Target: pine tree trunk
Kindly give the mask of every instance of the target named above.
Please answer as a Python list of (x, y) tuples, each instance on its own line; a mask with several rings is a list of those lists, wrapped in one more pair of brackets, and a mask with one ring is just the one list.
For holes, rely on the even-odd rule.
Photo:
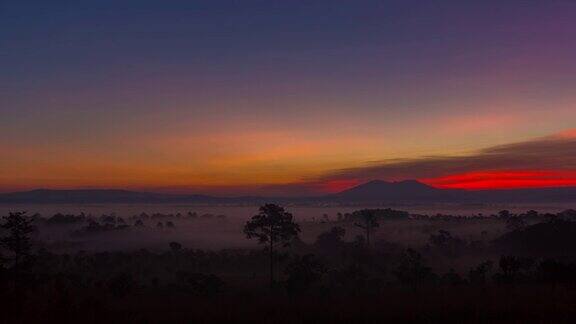
[(274, 256), (273, 243), (273, 239), (271, 236), (270, 241), (270, 256), (269, 254), (270, 260), (270, 288), (272, 289), (274, 285)]

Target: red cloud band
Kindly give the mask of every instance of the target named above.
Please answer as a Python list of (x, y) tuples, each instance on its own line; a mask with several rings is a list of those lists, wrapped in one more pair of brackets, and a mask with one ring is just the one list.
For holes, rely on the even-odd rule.
[(568, 170), (510, 170), (506, 171), (476, 171), (445, 176), (434, 178), (421, 179), (421, 181), (435, 187), (442, 188), (475, 190), (490, 189), (532, 188), (539, 187), (551, 187), (576, 186), (576, 171)]

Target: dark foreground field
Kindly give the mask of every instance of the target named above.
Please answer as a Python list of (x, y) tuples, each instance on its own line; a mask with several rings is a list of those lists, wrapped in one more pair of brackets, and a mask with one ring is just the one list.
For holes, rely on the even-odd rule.
[[(138, 215), (126, 220), (111, 216), (59, 215), (44, 217), (15, 213), (5, 216), (2, 222), (0, 288), (1, 319), (3, 323), (55, 323), (174, 322), (179, 323), (238, 322), (291, 323), (314, 322), (343, 323), (408, 322), (502, 322), (525, 323), (573, 322), (576, 317), (576, 212), (569, 210), (556, 214), (543, 214), (533, 211), (517, 214), (503, 211), (496, 215), (461, 217), (450, 215), (415, 215), (393, 210), (364, 210), (297, 224), (290, 215), (278, 206), (267, 205), (243, 229), (245, 236), (263, 244), (233, 249), (195, 249), (173, 240), (158, 249), (93, 250), (80, 242), (117, 236), (148, 235), (158, 230), (168, 239), (173, 235), (165, 226), (192, 228), (196, 222), (225, 222), (225, 217), (195, 215)], [(59, 242), (41, 240), (49, 230), (62, 236)]]
[(227, 321), (231, 322), (282, 323), (323, 322), (332, 323), (419, 322), (466, 322), (481, 323), (499, 322), (572, 323), (576, 317), (576, 294), (574, 288), (550, 285), (521, 285), (510, 287), (430, 287), (413, 290), (391, 286), (376, 293), (307, 294), (296, 296), (262, 291), (223, 293), (216, 296), (196, 296), (176, 291), (150, 291), (143, 289), (131, 292), (129, 296), (113, 297), (104, 289), (76, 287), (55, 287), (47, 291), (45, 287), (41, 291), (31, 290), (29, 296), (4, 295), (2, 301), (5, 308), (3, 322), (69, 323), (136, 322), (140, 323), (151, 322), (205, 323)]

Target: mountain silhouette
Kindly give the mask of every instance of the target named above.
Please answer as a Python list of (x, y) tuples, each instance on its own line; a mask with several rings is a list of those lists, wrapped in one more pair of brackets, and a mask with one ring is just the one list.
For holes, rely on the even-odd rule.
[(373, 180), (333, 195), (331, 197), (338, 200), (359, 201), (442, 201), (458, 199), (461, 195), (461, 190), (447, 190), (435, 188), (415, 180), (408, 180), (396, 182), (390, 182), (379, 180)]
[(540, 203), (553, 202), (576, 202), (576, 187), (533, 188), (521, 189), (495, 189), (471, 191), (456, 189), (441, 189), (430, 186), (415, 180), (408, 180), (397, 182), (390, 182), (377, 180), (373, 180), (333, 195), (328, 198), (340, 202), (443, 202), (466, 203), (523, 203), (536, 202)]

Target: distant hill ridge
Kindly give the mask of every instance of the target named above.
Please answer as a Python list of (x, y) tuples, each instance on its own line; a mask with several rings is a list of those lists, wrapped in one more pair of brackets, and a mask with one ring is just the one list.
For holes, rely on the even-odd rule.
[(576, 187), (535, 188), (525, 189), (499, 189), (475, 191), (470, 191), (455, 189), (439, 189), (414, 180), (391, 182), (379, 180), (373, 180), (338, 193), (319, 197), (282, 198), (260, 197), (219, 197), (195, 194), (175, 194), (144, 192), (115, 189), (94, 189), (60, 190), (41, 189), (29, 191), (0, 194), (0, 203), (201, 203), (205, 204), (214, 203), (257, 203), (273, 201), (280, 202), (322, 202), (343, 203), (376, 202), (384, 203), (389, 202), (422, 202), (426, 203), (439, 202), (465, 203), (474, 202), (497, 203), (536, 202), (576, 202)]
[(407, 180), (396, 182), (390, 182), (379, 180), (373, 180), (368, 182), (338, 193), (332, 196), (342, 200), (364, 200), (368, 201), (379, 200), (425, 201), (442, 200), (447, 200), (455, 198), (455, 193), (461, 190), (446, 190), (435, 188), (415, 180)]
[(519, 189), (496, 189), (472, 191), (457, 189), (441, 189), (430, 186), (415, 180), (408, 180), (396, 182), (390, 182), (378, 180), (373, 180), (333, 195), (336, 198), (341, 201), (374, 201), (391, 202), (395, 201), (412, 202), (524, 202), (572, 202), (576, 203), (576, 187), (533, 188)]
[(66, 190), (36, 189), (38, 190), (0, 194), (0, 203), (117, 203), (143, 203), (168, 202), (191, 201), (204, 201), (215, 200), (218, 198), (202, 195), (180, 195), (133, 191), (117, 189), (88, 189)]

